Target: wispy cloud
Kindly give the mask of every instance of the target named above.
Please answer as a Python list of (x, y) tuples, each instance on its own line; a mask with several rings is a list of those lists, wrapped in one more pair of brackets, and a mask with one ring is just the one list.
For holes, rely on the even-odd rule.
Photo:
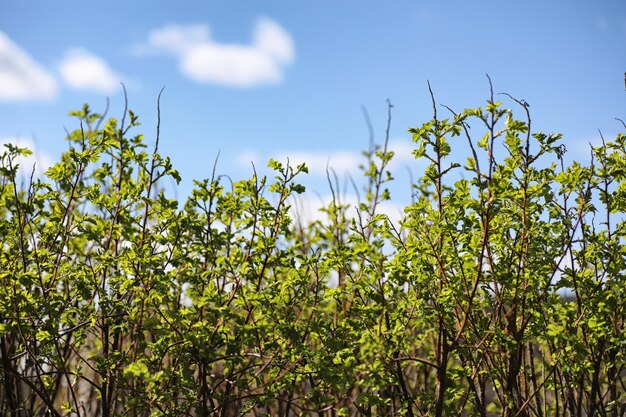
[(413, 152), (416, 148), (416, 145), (408, 138), (405, 139), (398, 139), (390, 141), (390, 142), (388, 147), (390, 151), (394, 152), (394, 157), (391, 163), (392, 167), (395, 165), (405, 165), (417, 163)]
[[(283, 163), (289, 161), (290, 165), (295, 166), (302, 163), (306, 164), (309, 170), (309, 174), (315, 176), (325, 176), (328, 168), (332, 169), (339, 175), (350, 173), (355, 175), (359, 170), (359, 166), (365, 164), (366, 160), (361, 151), (347, 150), (328, 149), (324, 150), (281, 150), (262, 153), (256, 150), (250, 150), (241, 154), (236, 161), (240, 167), (248, 167), (251, 161), (256, 164), (264, 163), (271, 158), (277, 159)], [(415, 147), (408, 139), (396, 139), (389, 142), (388, 150), (394, 152), (394, 156), (388, 168), (393, 170), (403, 165), (409, 165), (417, 163), (412, 153)]]
[(64, 57), (58, 65), (59, 72), (64, 82), (70, 87), (77, 90), (87, 90), (105, 94), (113, 93), (119, 89), (122, 77), (111, 69), (107, 62), (102, 58), (84, 49), (75, 48), (67, 51)]
[[(328, 207), (333, 200), (333, 196), (329, 194), (315, 198), (311, 194), (297, 196), (291, 205), (290, 212), (291, 216), (299, 222), (304, 225), (317, 221), (324, 223), (329, 223), (328, 214), (321, 209)], [(389, 201), (382, 201), (377, 207), (377, 213), (386, 215), (394, 225), (399, 226), (399, 222), (405, 217), (403, 212), (405, 205)], [(335, 203), (347, 206), (346, 215), (349, 219), (360, 219), (364, 222), (368, 221), (365, 213), (358, 213), (359, 200), (357, 196), (353, 194), (346, 194), (336, 198)]]
[(292, 63), (295, 57), (294, 43), (289, 33), (273, 20), (262, 18), (257, 21), (250, 44), (230, 44), (217, 42), (211, 38), (210, 28), (206, 25), (171, 25), (151, 31), (148, 36), (147, 44), (135, 46), (134, 50), (143, 53), (160, 52), (174, 56), (177, 60), (180, 71), (189, 78), (199, 83), (210, 84), (218, 84), (236, 87), (252, 87), (260, 85), (280, 83), (284, 77), (284, 67)]
[(30, 175), (34, 168), (35, 172), (35, 175), (41, 175), (53, 165), (54, 158), (50, 155), (41, 151), (33, 140), (27, 139), (20, 139), (8, 138), (0, 138), (0, 154), (3, 154), (7, 150), (4, 144), (12, 144), (15, 146), (22, 148), (27, 148), (32, 151), (31, 155), (24, 157), (17, 157), (13, 164), (19, 164), (19, 174), (25, 176)]
[(304, 162), (307, 166), (311, 175), (326, 175), (327, 168), (334, 169), (338, 174), (351, 173), (356, 172), (363, 161), (363, 156), (356, 152), (346, 151), (296, 151), (294, 152), (285, 152), (279, 153), (276, 157), (277, 160), (284, 162), (288, 160), (291, 166), (295, 166)]
[(591, 157), (591, 147), (596, 148), (603, 145), (603, 141), (606, 143), (614, 141), (617, 136), (617, 133), (608, 132), (610, 133), (604, 133), (584, 138), (580, 138), (575, 140), (570, 140), (566, 142), (563, 142), (566, 146), (567, 153), (566, 158), (569, 153), (569, 157), (580, 162), (589, 162), (589, 158)]
[(237, 155), (235, 163), (240, 167), (245, 168), (249, 168), (251, 164), (257, 165), (261, 161), (261, 157), (258, 151), (252, 150), (245, 150)]
[(56, 81), (52, 75), (42, 66), (33, 59), (29, 54), (16, 44), (4, 33), (0, 31), (0, 101), (49, 101), (56, 97), (58, 90)]

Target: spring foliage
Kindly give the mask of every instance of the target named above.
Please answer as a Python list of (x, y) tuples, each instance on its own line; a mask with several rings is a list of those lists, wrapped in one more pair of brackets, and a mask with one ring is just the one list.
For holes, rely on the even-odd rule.
[(532, 132), (527, 103), (511, 99), (521, 118), (490, 96), (486, 106), (440, 117), (433, 99), (433, 119), (412, 130), (415, 157), (428, 163), (399, 224), (389, 221), (378, 206), (390, 196), (384, 185), (393, 178), (387, 169), (393, 155), (385, 144), (365, 152), (363, 173), (367, 189), (354, 217), (338, 197), (323, 209), (327, 220), (303, 225), (290, 216), (293, 198), (305, 190), (296, 181), (308, 168), (269, 161), (274, 177), (257, 176), (236, 182), (216, 175), (197, 182), (184, 204), (168, 197), (160, 183), (181, 179), (168, 158), (146, 147), (135, 113), (125, 110), (121, 121), (95, 114), (87, 106), (74, 113), (80, 127), (67, 136), (71, 149), (42, 177), (21, 183), (16, 160), (30, 151), (7, 145), (0, 160), (0, 414), (4, 416), (445, 416), (625, 416), (626, 222), (626, 135), (592, 149), (589, 163), (566, 163), (560, 135)]

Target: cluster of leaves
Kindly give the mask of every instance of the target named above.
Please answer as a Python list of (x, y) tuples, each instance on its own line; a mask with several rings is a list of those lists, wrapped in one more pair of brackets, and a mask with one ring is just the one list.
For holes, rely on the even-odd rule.
[[(538, 416), (618, 416), (626, 414), (626, 257), (624, 212), (626, 208), (626, 136), (619, 134), (614, 141), (592, 149), (592, 162), (566, 164), (559, 135), (532, 133), (527, 103), (517, 101), (526, 118), (519, 121), (491, 95), (485, 108), (469, 109), (441, 120), (433, 99), (434, 119), (412, 130), (416, 156), (429, 162), (398, 225), (380, 213), (380, 203), (390, 196), (384, 185), (393, 178), (387, 169), (393, 155), (386, 143), (365, 153), (366, 194), (353, 217), (337, 195), (324, 210), (328, 220), (305, 225), (292, 221), (289, 202), (304, 190), (294, 179), (308, 169), (269, 161), (274, 178), (259, 176), (236, 182), (217, 176), (198, 182), (182, 207), (159, 186), (165, 178), (181, 181), (169, 159), (159, 156), (158, 145), (149, 153), (141, 135), (128, 135), (139, 124), (136, 114), (125, 110), (121, 122), (92, 112), (88, 106), (75, 113), (81, 127), (68, 135), (70, 149), (45, 175), (20, 187), (15, 160), (30, 151), (7, 145), (0, 162), (0, 414), (6, 416), (330, 416), (417, 415)], [(453, 149), (470, 156), (461, 164)]]

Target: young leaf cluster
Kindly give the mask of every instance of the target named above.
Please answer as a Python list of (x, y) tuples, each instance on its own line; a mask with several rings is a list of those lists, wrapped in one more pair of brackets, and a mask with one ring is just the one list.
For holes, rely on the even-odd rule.
[(533, 132), (527, 103), (510, 97), (523, 116), (520, 120), (491, 95), (484, 108), (468, 109), (441, 119), (433, 98), (433, 119), (411, 130), (416, 156), (427, 164), (423, 174), (413, 185), (414, 196), (399, 224), (382, 213), (380, 203), (391, 198), (386, 184), (394, 179), (388, 167), (394, 155), (388, 148), (389, 125), (383, 146), (372, 146), (364, 155), (365, 193), (353, 216), (328, 176), (334, 200), (322, 210), (327, 220), (304, 225), (291, 214), (295, 197), (306, 190), (295, 181), (308, 169), (270, 160), (271, 177), (256, 175), (239, 182), (218, 174), (197, 182), (184, 203), (168, 197), (163, 184), (181, 181), (169, 158), (159, 155), (158, 142), (150, 152), (142, 135), (132, 133), (140, 123), (136, 114), (126, 109), (120, 121), (94, 112), (87, 106), (73, 113), (80, 127), (67, 135), (69, 150), (42, 176), (20, 186), (17, 161), (31, 151), (7, 144), (0, 158), (0, 416), (446, 416), (451, 415), (519, 417), (620, 416), (626, 414), (626, 246), (626, 135), (592, 149), (590, 163), (566, 163), (560, 135)]

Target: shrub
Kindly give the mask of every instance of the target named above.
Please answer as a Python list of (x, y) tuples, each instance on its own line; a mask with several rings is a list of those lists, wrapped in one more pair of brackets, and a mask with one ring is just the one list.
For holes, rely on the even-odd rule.
[(256, 176), (236, 183), (221, 175), (197, 182), (183, 206), (160, 187), (164, 178), (181, 179), (169, 160), (158, 153), (158, 140), (150, 153), (141, 135), (130, 136), (139, 118), (126, 109), (120, 122), (92, 112), (87, 105), (73, 113), (81, 127), (68, 135), (70, 148), (43, 178), (34, 178), (25, 186), (19, 186), (16, 159), (30, 152), (7, 144), (0, 165), (0, 411), (5, 416), (132, 416), (341, 415), (618, 416), (626, 414), (625, 363), (626, 261), (624, 212), (626, 208), (626, 135), (592, 149), (590, 164), (566, 163), (560, 135), (532, 132), (527, 103), (511, 98), (523, 115), (521, 121), (491, 95), (485, 106), (440, 118), (433, 98), (433, 119), (412, 130), (416, 157), (429, 161), (399, 224), (390, 221), (378, 207), (389, 195), (384, 186), (392, 177), (386, 168), (393, 155), (384, 144), (365, 153), (366, 194), (353, 218), (338, 198), (324, 208), (328, 221), (302, 225), (290, 217), (291, 200), (305, 189), (295, 181), (308, 168), (269, 161), (275, 178)]

